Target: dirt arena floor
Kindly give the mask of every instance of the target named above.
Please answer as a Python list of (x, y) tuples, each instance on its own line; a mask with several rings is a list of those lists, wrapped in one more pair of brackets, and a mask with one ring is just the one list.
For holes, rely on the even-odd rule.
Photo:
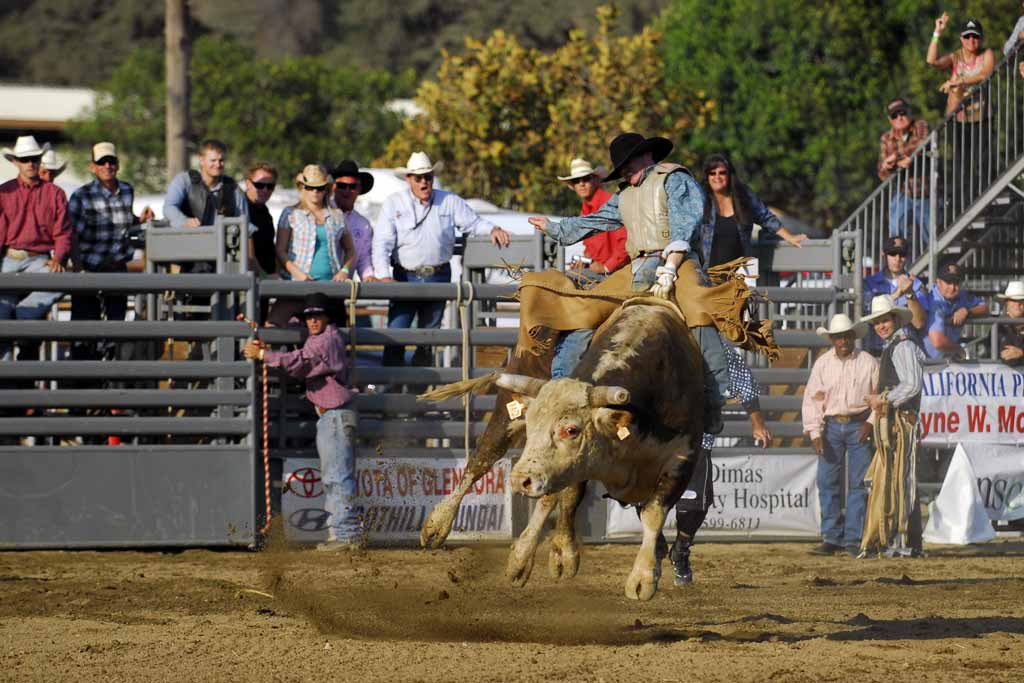
[(809, 556), (807, 544), (703, 544), (693, 551), (697, 582), (685, 590), (674, 589), (667, 575), (656, 598), (645, 605), (627, 600), (621, 590), (636, 547), (620, 545), (586, 547), (579, 577), (559, 584), (547, 576), (545, 545), (527, 589), (511, 589), (502, 578), (506, 549), (466, 547), (438, 551), (372, 550), (336, 556), (274, 544), (264, 552), (190, 550), (183, 552), (0, 552), (0, 663), (4, 681), (320, 681), (796, 681), (849, 680), (1020, 681), (1024, 665), (1024, 542), (999, 541), (976, 547), (932, 550), (924, 560), (869, 560)]

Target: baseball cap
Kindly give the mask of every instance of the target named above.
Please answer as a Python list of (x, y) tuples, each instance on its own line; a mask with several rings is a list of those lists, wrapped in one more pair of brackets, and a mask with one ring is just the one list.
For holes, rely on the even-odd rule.
[(92, 159), (94, 162), (104, 158), (105, 157), (112, 157), (117, 158), (116, 146), (110, 142), (99, 142), (94, 145), (92, 149)]
[(954, 262), (950, 262), (940, 266), (936, 277), (948, 283), (955, 284), (960, 284), (963, 275), (960, 265)]
[(896, 112), (901, 111), (905, 112), (909, 115), (913, 109), (911, 105), (905, 98), (897, 98), (888, 103), (886, 108), (887, 112), (890, 116)]
[(906, 256), (909, 251), (909, 245), (906, 239), (900, 236), (890, 236), (883, 241), (883, 252), (888, 255), (894, 255), (898, 254)]
[(981, 22), (972, 18), (966, 21), (963, 25), (960, 35), (962, 37), (969, 35), (978, 35), (979, 37), (983, 37), (983, 28)]

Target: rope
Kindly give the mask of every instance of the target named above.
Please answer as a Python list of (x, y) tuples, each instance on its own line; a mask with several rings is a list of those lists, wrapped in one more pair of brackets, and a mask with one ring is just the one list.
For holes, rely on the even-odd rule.
[(350, 385), (355, 385), (356, 359), (356, 331), (357, 327), (356, 320), (358, 284), (354, 279), (349, 279), (350, 287), (350, 295), (348, 301), (349, 335), (349, 381)]
[[(462, 382), (469, 381), (469, 366), (471, 349), (470, 344), (469, 307), (472, 303), (474, 298), (474, 290), (471, 282), (464, 282), (468, 289), (468, 298), (463, 302), (462, 297), (462, 283), (458, 285), (456, 303), (459, 311), (460, 323), (462, 330)], [(470, 427), (471, 411), (471, 394), (467, 394), (463, 396), (464, 412), (464, 449), (467, 460), (470, 456), (471, 431)]]
[[(261, 442), (264, 478), (265, 510), (265, 523), (258, 533), (265, 535), (269, 533), (272, 519), (271, 500), (271, 479), (269, 461), (269, 403), (268, 380), (268, 365), (262, 361), (257, 361), (261, 368), (261, 386), (262, 390), (261, 403), (262, 414), (261, 423), (262, 429)], [(240, 317), (241, 320), (249, 325), (255, 336), (258, 328), (257, 322)]]

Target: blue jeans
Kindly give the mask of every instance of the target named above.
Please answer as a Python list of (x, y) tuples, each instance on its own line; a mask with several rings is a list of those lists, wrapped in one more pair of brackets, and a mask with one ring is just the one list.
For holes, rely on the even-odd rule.
[[(54, 303), (63, 295), (59, 292), (32, 292), (26, 295), (9, 292), (0, 292), (0, 320), (40, 320), (46, 317)], [(40, 273), (49, 272), (47, 265), (49, 257), (44, 255), (21, 259), (14, 259), (8, 256), (4, 256), (0, 270), (4, 273)], [(6, 342), (0, 342), (0, 361), (11, 361), (11, 344)]]
[[(411, 329), (415, 318), (419, 329), (436, 329), (441, 327), (446, 301), (414, 301), (392, 300), (389, 306), (387, 328)], [(393, 269), (395, 282), (442, 283), (451, 282), (451, 270), (447, 264), (428, 277), (421, 277), (396, 265)], [(385, 345), (382, 361), (385, 366), (404, 366), (405, 356), (405, 346)], [(417, 346), (413, 359), (413, 365), (429, 365), (431, 346)]]
[(355, 514), (356, 478), (354, 441), (355, 437), (356, 415), (355, 411), (339, 408), (324, 411), (317, 422), (316, 443), (321, 469), (321, 477), (325, 494), (325, 509), (329, 514), (328, 528), (330, 540), (357, 541), (362, 531), (360, 521)]
[[(865, 520), (867, 495), (864, 479), (873, 454), (870, 443), (858, 443), (857, 436), (863, 421), (853, 421), (843, 424), (827, 418), (823, 437), (824, 453), (818, 459), (817, 480), (821, 513), (821, 534), (824, 542), (839, 546), (859, 548)], [(847, 482), (848, 492), (846, 503), (845, 520), (841, 514), (842, 478), (844, 454), (848, 462)]]
[[(929, 197), (911, 197), (901, 192), (897, 191), (893, 197), (890, 207), (889, 235), (906, 237), (913, 243), (915, 235), (920, 234), (919, 252), (922, 252), (928, 248), (930, 237), (929, 219), (930, 211)], [(911, 226), (908, 230), (908, 222)]]
[(556, 379), (570, 376), (589, 346), (595, 331), (591, 329), (579, 329), (561, 333), (555, 345), (551, 371), (551, 378)]

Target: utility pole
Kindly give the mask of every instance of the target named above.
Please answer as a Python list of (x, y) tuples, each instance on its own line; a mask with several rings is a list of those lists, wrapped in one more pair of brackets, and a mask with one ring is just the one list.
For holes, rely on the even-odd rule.
[(188, 14), (186, 0), (165, 0), (165, 42), (166, 120), (165, 139), (168, 181), (176, 174), (188, 168), (187, 147), (189, 132), (189, 103), (190, 93), (188, 72), (190, 51), (190, 44), (187, 32)]

